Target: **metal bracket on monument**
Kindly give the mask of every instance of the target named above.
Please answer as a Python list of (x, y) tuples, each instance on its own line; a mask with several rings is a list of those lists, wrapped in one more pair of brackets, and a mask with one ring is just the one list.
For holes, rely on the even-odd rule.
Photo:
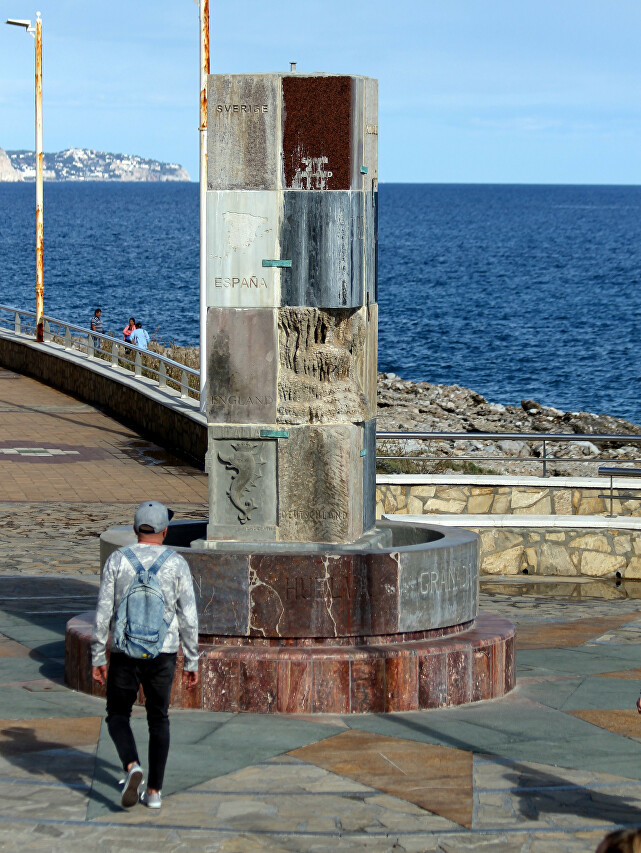
[(260, 431), (260, 438), (289, 438), (289, 432), (286, 430), (269, 430), (265, 429)]
[(270, 267), (291, 268), (292, 264), (292, 260), (266, 259), (262, 259), (262, 267)]

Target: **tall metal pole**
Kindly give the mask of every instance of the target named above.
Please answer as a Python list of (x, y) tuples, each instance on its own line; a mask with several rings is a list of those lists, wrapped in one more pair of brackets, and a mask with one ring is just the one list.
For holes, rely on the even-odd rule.
[(36, 174), (36, 319), (37, 331), (36, 336), (38, 341), (44, 341), (44, 327), (43, 323), (44, 303), (43, 246), (43, 131), (42, 108), (42, 26), (41, 13), (37, 12), (35, 39), (35, 112)]
[(205, 390), (207, 378), (207, 357), (206, 340), (207, 318), (206, 269), (206, 204), (207, 182), (207, 80), (210, 70), (209, 19), (209, 0), (200, 0), (200, 127), (199, 199), (200, 225), (200, 288), (199, 292), (200, 344), (200, 388), (201, 412), (205, 407)]

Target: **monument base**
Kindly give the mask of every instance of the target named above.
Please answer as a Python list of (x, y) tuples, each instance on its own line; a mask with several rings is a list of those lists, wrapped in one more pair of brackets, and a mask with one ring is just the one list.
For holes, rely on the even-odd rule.
[[(309, 714), (318, 713), (377, 713), (419, 710), (464, 704), (504, 696), (515, 684), (514, 625), (505, 618), (490, 614), (480, 614), (471, 628), (442, 636), (426, 636), (422, 639), (410, 639), (405, 635), (374, 637), (348, 645), (333, 645), (330, 640), (308, 644), (300, 640), (274, 640), (259, 638), (201, 637), (201, 678), (196, 689), (188, 692), (181, 685), (182, 659), (178, 663), (171, 701), (173, 707), (229, 712)], [(105, 690), (91, 680), (90, 639), (93, 613), (87, 612), (69, 620), (66, 633), (66, 679), (68, 686), (83, 692), (103, 697)]]

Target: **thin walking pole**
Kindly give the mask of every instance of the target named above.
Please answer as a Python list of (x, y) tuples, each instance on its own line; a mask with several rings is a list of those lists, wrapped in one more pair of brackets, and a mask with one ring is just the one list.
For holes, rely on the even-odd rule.
[(206, 203), (207, 181), (207, 80), (210, 70), (209, 19), (209, 0), (200, 0), (200, 127), (199, 200), (200, 228), (200, 287), (199, 291), (200, 345), (200, 402), (201, 412), (205, 407), (205, 391), (207, 379), (207, 350), (206, 343), (207, 321), (206, 264)]

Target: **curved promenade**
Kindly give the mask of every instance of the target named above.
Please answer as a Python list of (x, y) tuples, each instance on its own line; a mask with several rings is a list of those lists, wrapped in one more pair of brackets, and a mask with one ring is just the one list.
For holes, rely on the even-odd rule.
[[(613, 587), (602, 587), (611, 600), (582, 599), (573, 584), (571, 594), (527, 582), (516, 598), (489, 584), (481, 594), (481, 607), (518, 622), (518, 685), (511, 696), (467, 707), (384, 715), (327, 715), (321, 718), (182, 711), (173, 712), (171, 752), (162, 811), (157, 815), (138, 807), (126, 814), (117, 807), (117, 760), (103, 723), (104, 701), (69, 690), (63, 683), (65, 622), (94, 604), (98, 580), (99, 534), (106, 527), (129, 522), (134, 505), (148, 496), (169, 502), (184, 517), (204, 517), (208, 500), (204, 475), (97, 409), (4, 368), (0, 376), (0, 846), (4, 850), (84, 850), (93, 845), (110, 849), (245, 851), (459, 851), (592, 851), (606, 832), (617, 825), (641, 824), (641, 722), (633, 707), (641, 677), (641, 625), (637, 601)], [(142, 710), (135, 710), (134, 726), (141, 736), (146, 727)]]

